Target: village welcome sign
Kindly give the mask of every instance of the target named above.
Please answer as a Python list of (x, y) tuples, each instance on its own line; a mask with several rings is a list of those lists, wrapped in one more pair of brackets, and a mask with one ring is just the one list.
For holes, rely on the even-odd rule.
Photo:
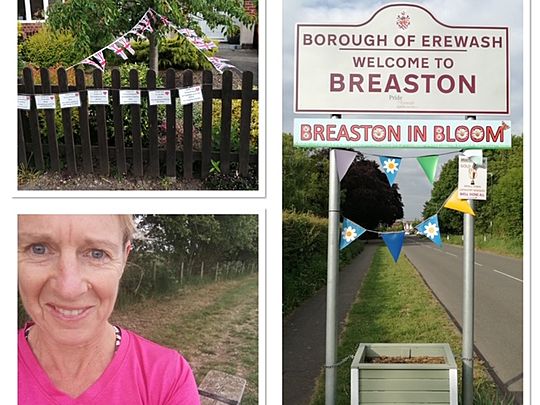
[(509, 114), (509, 70), (508, 27), (449, 26), (439, 21), (425, 8), (411, 4), (393, 4), (381, 8), (366, 22), (358, 25), (344, 24), (296, 24), (295, 113), (399, 113), (476, 115), (481, 114)]

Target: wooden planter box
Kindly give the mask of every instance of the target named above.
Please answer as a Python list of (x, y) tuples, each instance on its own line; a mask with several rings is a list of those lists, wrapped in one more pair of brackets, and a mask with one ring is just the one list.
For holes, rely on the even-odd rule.
[[(447, 404), (458, 405), (457, 378), (457, 367), (454, 357), (448, 344), (360, 344), (351, 366), (351, 405), (381, 404)], [(381, 363), (368, 363), (365, 359), (381, 356), (418, 357), (423, 356), (444, 357), (444, 364), (415, 364)]]

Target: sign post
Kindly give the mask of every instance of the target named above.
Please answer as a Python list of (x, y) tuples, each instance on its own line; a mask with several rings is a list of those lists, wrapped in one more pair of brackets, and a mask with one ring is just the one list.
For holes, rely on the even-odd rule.
[[(464, 246), (463, 273), (463, 314), (462, 337), (462, 405), (472, 405), (474, 393), (473, 386), (473, 373), (474, 341), (474, 305), (475, 265), (474, 236), (475, 238), (474, 225), (474, 216), (464, 212), (463, 224)], [(467, 199), (472, 210), (474, 210), (474, 199)], [(476, 120), (475, 116), (467, 116), (467, 120)]]
[(337, 372), (336, 364), (337, 362), (337, 316), (336, 318), (337, 307), (336, 303), (338, 279), (339, 275), (339, 247), (338, 243), (339, 239), (340, 213), (340, 185), (337, 170), (336, 153), (336, 149), (331, 149), (329, 159), (329, 185), (328, 240), (327, 263), (327, 295), (326, 318), (326, 336), (325, 389), (325, 404), (336, 404)]

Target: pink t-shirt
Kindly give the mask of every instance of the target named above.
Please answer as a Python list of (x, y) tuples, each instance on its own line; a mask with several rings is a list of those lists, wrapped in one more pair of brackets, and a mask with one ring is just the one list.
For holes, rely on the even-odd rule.
[(191, 368), (184, 358), (176, 351), (160, 346), (133, 333), (123, 329), (121, 343), (111, 362), (98, 380), (77, 398), (73, 398), (57, 389), (52, 383), (37, 360), (24, 336), (24, 330), (20, 329), (18, 336), (18, 405), (94, 405), (102, 404), (157, 405), (201, 405), (195, 380)]

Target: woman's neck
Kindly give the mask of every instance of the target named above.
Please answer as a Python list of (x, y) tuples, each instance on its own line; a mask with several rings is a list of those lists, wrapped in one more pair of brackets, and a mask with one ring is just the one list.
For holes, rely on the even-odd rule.
[(28, 342), (40, 364), (56, 388), (75, 398), (81, 394), (93, 384), (102, 374), (112, 359), (115, 347), (115, 334), (114, 327), (107, 323), (101, 332), (95, 335), (95, 338), (83, 345), (73, 346), (61, 345), (52, 340), (47, 338), (47, 334), (36, 325), (32, 327), (28, 336)]

